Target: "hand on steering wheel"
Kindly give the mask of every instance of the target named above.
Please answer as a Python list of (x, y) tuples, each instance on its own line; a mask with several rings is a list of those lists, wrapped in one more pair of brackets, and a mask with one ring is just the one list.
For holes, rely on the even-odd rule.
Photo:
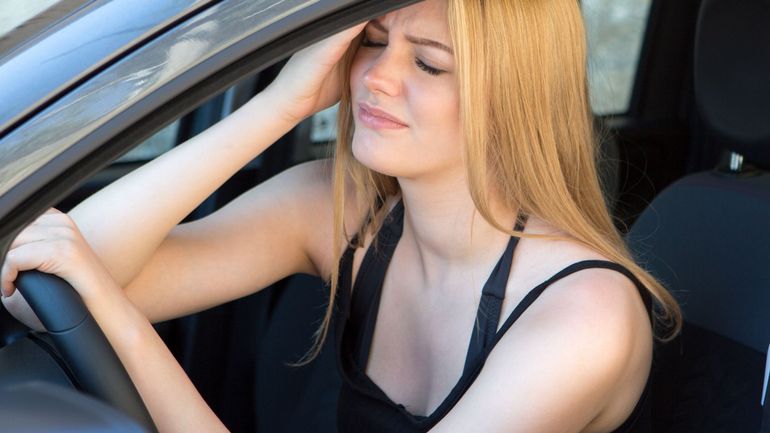
[(4, 297), (10, 297), (15, 291), (14, 282), (19, 272), (36, 269), (42, 272), (59, 276), (74, 287), (86, 304), (100, 295), (100, 291), (109, 290), (120, 290), (117, 285), (83, 237), (73, 220), (66, 214), (54, 209), (50, 209), (21, 231), (11, 245), (0, 270), (0, 288)]
[[(84, 294), (94, 299), (103, 290), (120, 290), (84, 239), (74, 223), (68, 216), (56, 210), (50, 210), (21, 232), (13, 243), (2, 267), (2, 281), (3, 301), (8, 307), (11, 296), (17, 298), (15, 315), (41, 329), (44, 325), (65, 361), (75, 375), (79, 388), (105, 401), (133, 418), (151, 432), (156, 431), (152, 420), (129, 376), (104, 334), (86, 308)], [(29, 304), (16, 293), (15, 283)]]

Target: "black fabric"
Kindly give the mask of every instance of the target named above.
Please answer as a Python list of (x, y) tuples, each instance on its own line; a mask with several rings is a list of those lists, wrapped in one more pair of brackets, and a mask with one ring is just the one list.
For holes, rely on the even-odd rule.
[(753, 433), (758, 431), (761, 414), (759, 403), (762, 390), (765, 355), (770, 338), (767, 314), (770, 309), (770, 239), (770, 174), (763, 173), (747, 176), (707, 172), (692, 175), (681, 179), (659, 194), (630, 230), (627, 241), (637, 261), (661, 281), (680, 303), (685, 321), (681, 337), (658, 348), (653, 371), (653, 412), (658, 426), (655, 431), (677, 433), (700, 432)]
[[(650, 296), (639, 280), (625, 268), (615, 263), (597, 260), (587, 260), (570, 265), (530, 291), (497, 331), (499, 320), (499, 309), (493, 300), (491, 306), (483, 307), (481, 301), (478, 316), (478, 342), (470, 344), (466, 367), (460, 379), (437, 409), (427, 417), (410, 414), (403, 406), (392, 401), (365, 373), (371, 341), (369, 333), (373, 333), (383, 280), (390, 257), (385, 257), (382, 251), (394, 252), (398, 239), (393, 238), (394, 233), (400, 235), (403, 222), (403, 208), (400, 203), (386, 220), (378, 235), (388, 242), (383, 248), (369, 247), (356, 279), (355, 291), (351, 291), (353, 247), (347, 249), (340, 263), (340, 283), (338, 289), (338, 315), (335, 320), (338, 361), (343, 380), (338, 403), (338, 424), (340, 432), (364, 433), (369, 432), (426, 432), (442, 419), (456, 404), (479, 374), (488, 355), (504, 334), (524, 312), (551, 284), (582, 269), (605, 268), (621, 272), (635, 283), (649, 312), (652, 308)], [(513, 237), (487, 283), (496, 287), (485, 287), (487, 299), (503, 298), (516, 243)], [(648, 384), (634, 410), (622, 426), (612, 433), (650, 433)], [(377, 258), (368, 263), (366, 257)], [(521, 215), (517, 220), (523, 222)]]
[(656, 433), (756, 433), (760, 431), (761, 408), (760, 401), (765, 359), (765, 354), (686, 321), (681, 334), (676, 340), (656, 346), (653, 364), (653, 379), (651, 391), (654, 403), (652, 407), (653, 419), (652, 431)]
[(636, 260), (658, 278), (678, 300), (689, 322), (732, 339), (762, 353), (766, 352), (770, 337), (767, 314), (770, 309), (770, 189), (770, 174), (743, 177), (707, 172), (685, 177), (664, 190), (638, 219), (627, 235), (627, 240)]
[[(373, 244), (375, 248), (369, 248), (361, 264), (360, 271), (356, 280), (356, 287), (361, 287), (364, 282), (364, 276), (370, 280), (382, 282), (391, 259), (403, 229), (403, 202), (399, 201), (387, 217)], [(379, 306), (380, 299), (379, 292), (374, 290), (363, 290), (353, 301), (351, 308), (351, 322), (361, 324), (350, 331), (358, 347), (367, 348), (371, 346), (374, 330), (374, 321), (366, 319), (369, 317), (376, 316)], [(359, 365), (364, 365), (369, 352), (362, 350), (357, 361)]]
[(763, 167), (770, 167), (770, 79), (770, 32), (768, 28), (770, 21), (770, 0), (704, 0), (701, 7), (697, 30), (694, 63), (694, 88), (698, 108), (710, 130), (716, 134), (722, 147), (742, 154), (751, 162)]
[[(301, 366), (294, 366), (312, 346), (314, 333), (323, 317), (328, 300), (328, 286), (319, 278), (308, 275), (299, 274), (292, 277), (276, 292), (270, 320), (263, 334), (259, 336), (260, 346), (254, 367), (255, 372), (253, 417), (256, 429), (240, 431), (255, 431), (261, 433), (285, 433), (304, 432), (329, 433), (337, 431), (336, 410), (341, 380), (336, 367), (336, 347), (332, 338), (327, 338), (319, 355), (311, 363)], [(265, 308), (260, 314), (269, 314)], [(241, 418), (248, 412), (240, 412)], [(252, 319), (256, 316), (252, 308)]]
[[(770, 433), (770, 404), (766, 400), (763, 405), (762, 409), (761, 428), (760, 433)], [(770, 380), (765, 386), (764, 393), (766, 399), (766, 396), (770, 387)]]
[[(508, 278), (510, 271), (514, 251), (518, 243), (518, 237), (511, 237), (506, 249), (494, 268), (490, 277), (484, 285), (477, 313), (477, 317), (470, 341), (466, 357), (464, 372), (468, 372), (475, 364), (480, 356), (484, 356), (484, 351), (492, 346), (498, 327)], [(523, 231), (527, 216), (520, 215), (515, 226), (514, 231)]]

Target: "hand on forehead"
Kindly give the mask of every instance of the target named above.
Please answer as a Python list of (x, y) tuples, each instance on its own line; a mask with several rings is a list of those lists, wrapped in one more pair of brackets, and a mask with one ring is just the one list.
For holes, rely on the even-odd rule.
[(451, 41), (447, 17), (447, 6), (445, 0), (428, 0), (405, 8), (394, 11), (371, 21), (368, 27), (381, 32), (396, 33), (409, 39), (438, 42), (437, 47), (447, 47), (451, 53)]

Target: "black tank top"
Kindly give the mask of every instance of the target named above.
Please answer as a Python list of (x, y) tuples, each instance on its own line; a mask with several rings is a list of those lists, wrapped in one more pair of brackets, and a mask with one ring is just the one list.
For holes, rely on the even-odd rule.
[[(616, 263), (602, 260), (587, 260), (570, 265), (530, 291), (497, 331), (500, 314), (514, 251), (519, 239), (513, 236), (484, 286), (477, 313), (477, 319), (469, 345), (462, 376), (439, 407), (427, 417), (410, 414), (404, 406), (394, 402), (365, 374), (379, 306), (381, 290), (386, 271), (403, 229), (403, 203), (399, 202), (386, 218), (362, 261), (351, 296), (352, 265), (355, 239), (341, 257), (337, 315), (335, 321), (338, 363), (343, 378), (338, 404), (338, 429), (344, 433), (357, 433), (426, 432), (438, 423), (456, 404), (479, 374), (490, 351), (519, 317), (543, 292), (551, 284), (575, 272), (590, 268), (607, 268), (623, 273), (635, 283), (650, 314), (651, 298), (639, 280), (624, 267)], [(630, 417), (612, 433), (650, 433), (649, 396), (650, 379)], [(522, 231), (527, 217), (519, 214), (515, 230)]]

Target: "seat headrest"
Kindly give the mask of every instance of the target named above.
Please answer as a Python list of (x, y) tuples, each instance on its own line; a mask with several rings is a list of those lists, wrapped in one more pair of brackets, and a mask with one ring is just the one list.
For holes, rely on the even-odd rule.
[(743, 154), (747, 161), (763, 166), (770, 166), (770, 0), (703, 0), (697, 26), (694, 60), (694, 86), (696, 103), (705, 123), (714, 134), (724, 148)]

